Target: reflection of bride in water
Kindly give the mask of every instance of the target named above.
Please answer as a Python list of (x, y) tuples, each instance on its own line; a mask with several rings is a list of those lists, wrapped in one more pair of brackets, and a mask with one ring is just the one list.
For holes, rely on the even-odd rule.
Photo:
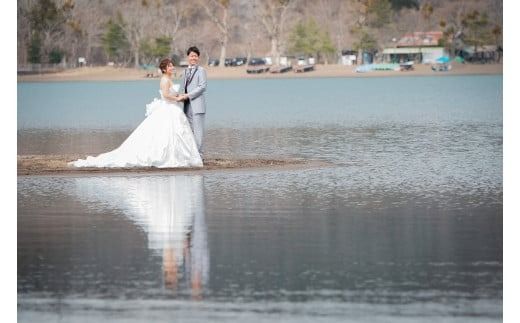
[(164, 285), (169, 288), (176, 289), (180, 279), (185, 277), (194, 298), (201, 298), (203, 286), (207, 286), (209, 273), (209, 258), (203, 191), (203, 176), (194, 176), (176, 175), (178, 176), (142, 177), (118, 177), (78, 178), (76, 182), (79, 196), (90, 201), (94, 199), (96, 203), (107, 204), (110, 208), (124, 209), (126, 215), (146, 232), (148, 239), (148, 247), (159, 252), (163, 258)]

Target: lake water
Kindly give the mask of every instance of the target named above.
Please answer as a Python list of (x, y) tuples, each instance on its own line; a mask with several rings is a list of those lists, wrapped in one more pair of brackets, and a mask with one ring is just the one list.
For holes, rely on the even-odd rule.
[[(502, 318), (503, 263), (502, 244), (502, 155), (502, 76), (473, 76), (251, 80), (211, 80), (208, 87), (207, 148), (208, 157), (289, 157), (328, 161), (329, 167), (285, 170), (247, 170), (180, 175), (82, 176), (31, 176), (18, 178), (18, 318), (20, 322), (169, 322), (173, 320), (184, 322), (433, 322), (500, 322)], [(18, 154), (93, 154), (116, 148), (144, 116), (144, 105), (158, 95), (156, 81), (122, 82), (18, 83)]]

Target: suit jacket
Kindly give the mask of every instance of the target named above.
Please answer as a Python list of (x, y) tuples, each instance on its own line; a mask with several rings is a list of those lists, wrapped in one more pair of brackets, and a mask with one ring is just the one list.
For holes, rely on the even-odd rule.
[[(187, 86), (187, 92), (189, 99), (189, 104), (190, 104), (194, 114), (201, 114), (206, 112), (206, 105), (204, 93), (206, 89), (207, 82), (207, 78), (205, 69), (200, 66), (196, 66), (197, 69), (191, 80)], [(180, 93), (182, 94), (186, 93), (186, 79), (188, 68), (186, 68), (181, 79), (181, 84)]]

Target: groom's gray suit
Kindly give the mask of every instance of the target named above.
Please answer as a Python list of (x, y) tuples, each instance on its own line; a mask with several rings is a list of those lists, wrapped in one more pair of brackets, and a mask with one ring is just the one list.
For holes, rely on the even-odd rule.
[(203, 156), (203, 144), (205, 125), (205, 121), (206, 105), (204, 93), (206, 89), (207, 82), (206, 71), (200, 66), (196, 65), (185, 69), (181, 82), (180, 93), (188, 94), (189, 100), (184, 101), (184, 111), (191, 126), (200, 155)]

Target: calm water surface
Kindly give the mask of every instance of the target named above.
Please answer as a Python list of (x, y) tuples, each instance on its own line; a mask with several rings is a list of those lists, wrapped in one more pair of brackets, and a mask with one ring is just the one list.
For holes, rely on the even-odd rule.
[[(219, 157), (291, 157), (329, 161), (332, 166), (320, 169), (222, 172), (174, 176), (152, 175), (73, 177), (18, 177), (18, 320), (26, 322), (172, 321), (193, 322), (226, 321), (269, 322), (432, 322), (499, 322), (502, 318), (502, 76), (440, 77), (211, 81), (208, 91), (208, 155)], [(155, 81), (131, 82), (26, 83), (18, 84), (18, 154), (98, 153), (115, 148), (144, 117), (144, 105), (157, 95)]]

